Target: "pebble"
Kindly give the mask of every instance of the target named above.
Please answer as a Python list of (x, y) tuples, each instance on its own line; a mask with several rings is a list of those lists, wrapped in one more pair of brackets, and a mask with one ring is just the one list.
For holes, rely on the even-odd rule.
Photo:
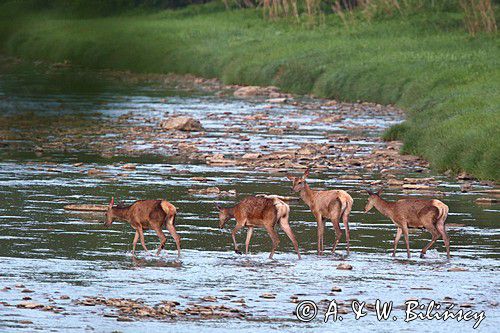
[(460, 307), (465, 308), (469, 308), (473, 307), (473, 304), (469, 303), (464, 303), (460, 304)]

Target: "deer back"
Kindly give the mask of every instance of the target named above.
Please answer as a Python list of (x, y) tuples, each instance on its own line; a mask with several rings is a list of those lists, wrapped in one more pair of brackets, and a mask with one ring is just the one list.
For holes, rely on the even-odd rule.
[(313, 191), (314, 196), (313, 196), (310, 207), (313, 211), (317, 211), (323, 215), (328, 215), (332, 209), (341, 209), (346, 207), (350, 203), (352, 204), (353, 199), (346, 191), (340, 190), (327, 190), (325, 191)]
[(239, 202), (239, 204), (235, 206), (235, 212), (234, 214), (237, 221), (246, 220), (250, 222), (257, 223), (262, 222), (268, 220), (276, 220), (277, 211), (275, 204), (275, 199), (266, 198), (262, 197), (248, 197)]

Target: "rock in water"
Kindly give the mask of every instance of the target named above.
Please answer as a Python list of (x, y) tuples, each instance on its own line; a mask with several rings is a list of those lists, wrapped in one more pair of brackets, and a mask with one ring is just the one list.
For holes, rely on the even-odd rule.
[(160, 126), (162, 128), (169, 130), (192, 131), (203, 131), (204, 129), (199, 121), (191, 117), (181, 116), (171, 117), (167, 119), (161, 121)]
[(254, 96), (262, 94), (262, 88), (261, 88), (257, 86), (246, 86), (238, 89), (234, 92), (234, 96), (242, 98)]
[(352, 265), (344, 263), (342, 263), (337, 266), (337, 269), (342, 270), (351, 270), (353, 269)]

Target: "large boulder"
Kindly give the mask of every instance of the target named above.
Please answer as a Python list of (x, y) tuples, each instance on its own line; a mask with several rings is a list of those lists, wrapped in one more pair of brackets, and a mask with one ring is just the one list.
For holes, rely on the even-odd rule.
[(160, 127), (167, 130), (193, 131), (203, 131), (204, 129), (199, 121), (191, 117), (183, 116), (174, 116), (176, 117), (171, 117), (167, 119), (161, 120)]
[[(291, 96), (287, 94), (280, 93), (278, 88), (273, 86), (262, 87), (258, 86), (243, 86), (234, 91), (234, 96), (240, 98), (246, 98), (259, 96), (268, 97), (273, 101), (268, 102), (284, 102), (287, 98), (291, 98)], [(282, 100), (283, 97), (285, 100)]]

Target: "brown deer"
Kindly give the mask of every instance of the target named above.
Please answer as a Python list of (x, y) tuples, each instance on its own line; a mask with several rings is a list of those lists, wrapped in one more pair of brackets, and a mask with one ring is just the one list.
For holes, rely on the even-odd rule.
[(231, 234), (234, 246), (235, 252), (241, 255), (236, 240), (236, 234), (242, 227), (248, 227), (246, 242), (246, 247), (245, 254), (247, 254), (254, 227), (264, 227), (268, 233), (272, 241), (272, 248), (269, 258), (272, 259), (275, 251), (279, 244), (279, 239), (275, 227), (277, 222), (292, 242), (299, 259), (301, 258), (298, 248), (298, 244), (292, 231), (289, 225), (289, 205), (277, 198), (254, 197), (252, 196), (245, 198), (235, 206), (223, 208), (218, 205), (216, 206), (219, 211), (219, 227), (222, 229), (228, 220), (234, 217), (236, 221), (236, 225)]
[(395, 202), (384, 201), (381, 197), (382, 189), (376, 193), (366, 190), (369, 195), (368, 201), (365, 207), (365, 214), (374, 207), (382, 214), (390, 219), (397, 226), (397, 231), (394, 243), (393, 256), (395, 256), (396, 249), (402, 233), (405, 239), (408, 259), (410, 257), (410, 253), (408, 231), (409, 228), (426, 228), (432, 235), (432, 239), (429, 244), (422, 249), (420, 257), (423, 258), (426, 252), (436, 241), (441, 234), (447, 250), (447, 257), (450, 258), (449, 238), (446, 232), (445, 223), (449, 209), (447, 205), (440, 201), (435, 199), (430, 200), (409, 198), (405, 199), (401, 199)]
[(143, 231), (150, 229), (154, 230), (161, 241), (156, 254), (158, 256), (164, 247), (166, 242), (166, 237), (161, 228), (165, 226), (174, 239), (177, 248), (178, 256), (180, 256), (180, 238), (176, 231), (175, 226), (176, 208), (166, 200), (139, 200), (128, 206), (114, 206), (114, 198), (112, 198), (107, 210), (105, 226), (110, 226), (114, 220), (123, 220), (129, 222), (132, 227), (136, 230), (135, 236), (133, 242), (133, 247), (132, 254), (135, 254), (136, 244), (140, 236), (142, 246), (145, 251), (149, 252), (145, 244)]
[(334, 253), (342, 235), (340, 227), (340, 219), (342, 219), (345, 230), (348, 255), (350, 251), (350, 233), (348, 223), (349, 215), (352, 209), (353, 201), (352, 197), (345, 191), (341, 190), (332, 190), (316, 191), (311, 189), (306, 182), (310, 169), (308, 168), (304, 173), (302, 177), (287, 176), (287, 178), (293, 182), (292, 190), (299, 193), (303, 201), (308, 205), (316, 219), (317, 223), (318, 249), (318, 255), (322, 255), (324, 250), (324, 228), (325, 226), (324, 219), (329, 218), (332, 222), (336, 236), (332, 251)]

